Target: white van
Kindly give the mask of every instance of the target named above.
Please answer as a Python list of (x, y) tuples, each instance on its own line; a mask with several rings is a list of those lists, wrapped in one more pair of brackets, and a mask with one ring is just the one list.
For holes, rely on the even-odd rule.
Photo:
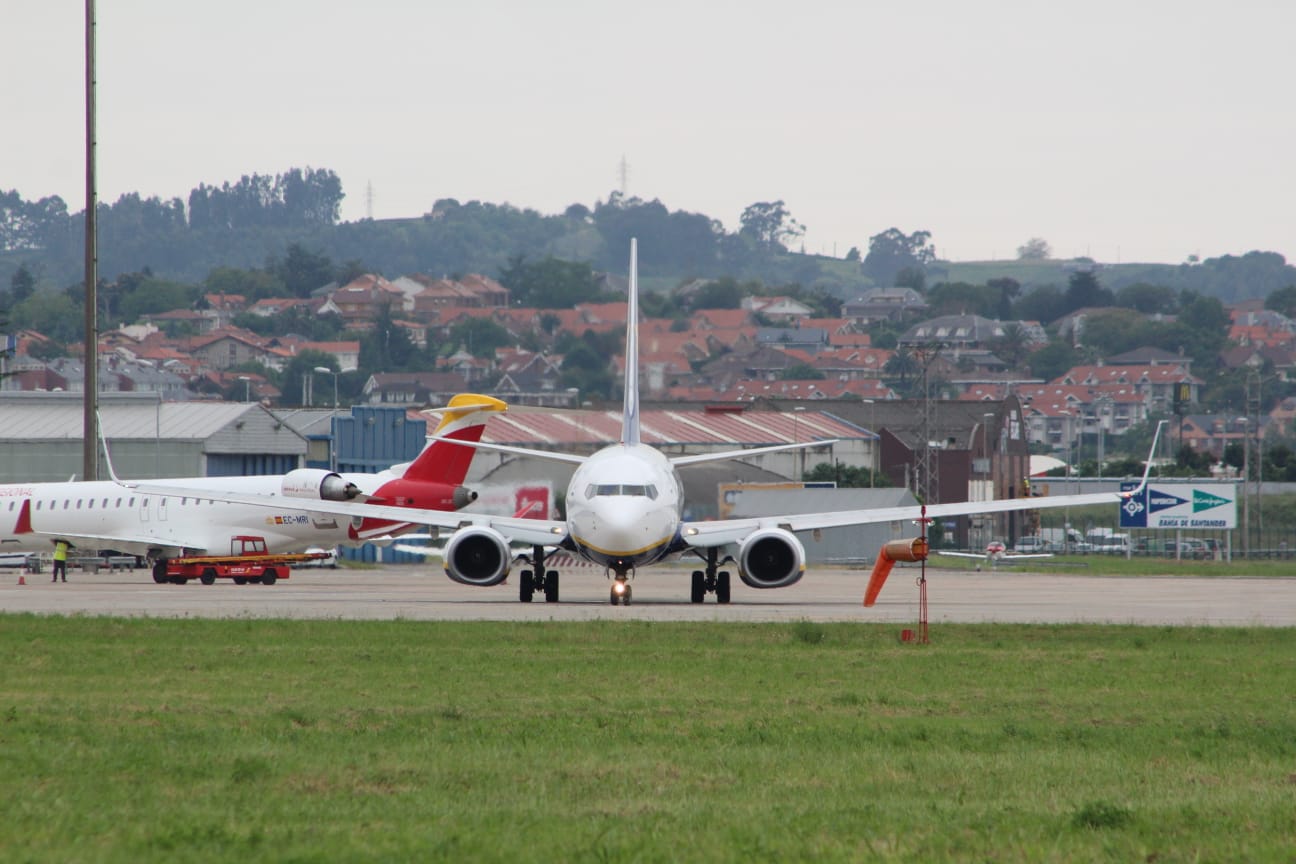
[(1110, 532), (1107, 528), (1091, 532), (1085, 537), (1093, 552), (1100, 554), (1128, 555), (1132, 547), (1129, 535), (1127, 534)]

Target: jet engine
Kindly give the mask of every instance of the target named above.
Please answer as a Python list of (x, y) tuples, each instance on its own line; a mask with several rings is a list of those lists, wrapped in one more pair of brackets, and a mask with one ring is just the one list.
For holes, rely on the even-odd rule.
[(760, 530), (749, 536), (740, 544), (738, 559), (740, 579), (750, 587), (763, 589), (785, 587), (796, 583), (803, 576), (805, 557), (804, 547), (794, 534), (782, 528)]
[(284, 475), (280, 492), (284, 497), (334, 501), (348, 501), (356, 498), (360, 491), (354, 483), (349, 483), (336, 473), (320, 469), (303, 468), (291, 471)]
[(487, 587), (499, 584), (508, 576), (511, 559), (511, 555), (508, 542), (497, 530), (484, 527), (471, 527), (458, 530), (447, 541), (443, 554), (445, 572), (453, 581), (469, 585)]

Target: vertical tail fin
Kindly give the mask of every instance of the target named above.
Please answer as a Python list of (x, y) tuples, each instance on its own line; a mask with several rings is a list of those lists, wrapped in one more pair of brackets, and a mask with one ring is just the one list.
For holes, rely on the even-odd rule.
[[(442, 413), (442, 419), (432, 434), (445, 438), (474, 442), (479, 441), (491, 413), (507, 411), (506, 403), (492, 397), (476, 394), (459, 394), (452, 398)], [(463, 483), (476, 448), (456, 445), (445, 441), (431, 441), (405, 470), (402, 476), (407, 480), (444, 483), (454, 485)]]
[(631, 238), (628, 290), (627, 327), (625, 354), (625, 370), (622, 445), (632, 446), (640, 444), (639, 385), (637, 338), (638, 321), (637, 242), (637, 238)]

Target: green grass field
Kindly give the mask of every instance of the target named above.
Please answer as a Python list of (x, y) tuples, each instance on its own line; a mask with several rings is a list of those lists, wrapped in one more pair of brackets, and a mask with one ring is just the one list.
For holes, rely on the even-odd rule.
[(899, 645), (893, 625), (586, 623), (454, 623), (52, 618), (0, 615), (0, 782), (5, 792), (0, 851), (2, 861), (862, 861), (1290, 861), (1296, 846), (1296, 630), (1060, 626), (937, 625), (930, 646)]

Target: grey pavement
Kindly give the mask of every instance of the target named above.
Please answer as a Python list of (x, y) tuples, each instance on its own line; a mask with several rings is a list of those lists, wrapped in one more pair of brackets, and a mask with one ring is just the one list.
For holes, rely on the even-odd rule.
[[(26, 575), (26, 585), (17, 584), (19, 573), (0, 570), (0, 611), (100, 616), (355, 619), (574, 621), (600, 619), (675, 621), (841, 621), (914, 623), (918, 613), (917, 568), (895, 569), (874, 608), (861, 606), (868, 570), (812, 568), (795, 587), (762, 591), (750, 589), (733, 577), (733, 603), (719, 607), (711, 596), (703, 606), (688, 603), (690, 567), (669, 566), (647, 569), (633, 581), (634, 603), (626, 608), (608, 604), (608, 582), (601, 571), (582, 567), (563, 572), (560, 604), (519, 603), (516, 592), (516, 572), (506, 585), (479, 589), (450, 582), (436, 566), (389, 565), (370, 569), (300, 570), (273, 586), (237, 586), (225, 580), (206, 587), (195, 581), (183, 586), (154, 584), (147, 570), (88, 573), (72, 570), (68, 583), (50, 584), (48, 574)], [(928, 568), (929, 622), (1124, 623), (1147, 625), (1225, 625), (1296, 626), (1296, 578), (1102, 577), (1004, 571), (979, 572)]]

